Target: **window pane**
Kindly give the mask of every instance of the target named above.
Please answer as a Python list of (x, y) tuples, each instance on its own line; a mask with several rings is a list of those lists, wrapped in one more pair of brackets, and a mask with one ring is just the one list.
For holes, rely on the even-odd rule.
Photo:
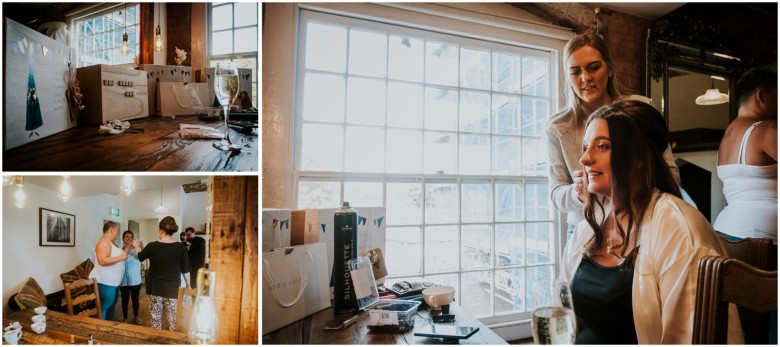
[(385, 35), (356, 30), (350, 30), (349, 59), (349, 73), (353, 74), (377, 77), (384, 77), (386, 72), (386, 55), (387, 39)]
[[(303, 170), (320, 171), (343, 171), (343, 128), (339, 126), (316, 124), (304, 124), (302, 137), (303, 141), (301, 166)], [(335, 206), (339, 206), (338, 202)]]
[(487, 93), (465, 91), (461, 92), (460, 109), (460, 131), (469, 132), (474, 132), (487, 133), (490, 129), (490, 95)]
[(212, 49), (212, 55), (216, 55), (225, 54), (231, 53), (233, 49), (232, 40), (232, 31), (224, 31), (222, 32), (213, 32), (211, 45)]
[(223, 6), (217, 6), (213, 7), (212, 12), (212, 31), (228, 29), (232, 27), (232, 6), (228, 5)]
[(257, 46), (258, 41), (257, 36), (257, 27), (248, 27), (250, 28), (236, 29), (235, 32), (235, 50), (231, 53), (252, 52), (259, 50)]
[(493, 95), (492, 114), (494, 125), (493, 131), (498, 134), (519, 135), (521, 124), (519, 98), (514, 96), (500, 95)]
[(546, 146), (542, 138), (522, 138), (522, 175), (531, 176), (542, 176), (546, 175), (546, 163), (547, 159)]
[(521, 172), (521, 138), (517, 137), (503, 136), (493, 136), (494, 143), (493, 152), (493, 175), (514, 176), (519, 176)]
[(347, 122), (354, 124), (376, 125), (383, 126), (385, 123), (385, 106), (386, 86), (384, 80), (353, 77), (348, 78), (347, 107)]
[(388, 74), (389, 78), (417, 82), (423, 82), (424, 61), (423, 42), (422, 40), (406, 37), (390, 35), (389, 51)]
[(492, 291), (493, 275), (493, 271), (480, 271), (476, 272), (469, 272), (461, 274), (462, 282), (461, 290), (463, 298), (468, 298), (468, 300), (462, 300), (460, 303), (465, 310), (477, 317), (488, 315), (492, 315), (493, 311)]
[(548, 78), (547, 73), (547, 64), (545, 60), (537, 57), (523, 56), (522, 61), (522, 93), (524, 94), (540, 96), (547, 96), (548, 92), (547, 83)]
[(343, 77), (338, 76), (314, 73), (306, 73), (304, 84), (303, 107), (303, 116), (304, 120), (308, 120), (340, 123), (344, 121), (344, 97), (345, 93), (344, 88), (345, 82)]
[(446, 226), (430, 226), (425, 228), (425, 247), (424, 251), (425, 265), (425, 273), (431, 273), (453, 271), (458, 270), (458, 252), (452, 250), (457, 250), (459, 245), (458, 229), (458, 225), (450, 225)]
[(423, 136), (421, 131), (393, 129), (387, 129), (387, 162), (386, 171), (389, 173), (422, 173), (422, 165), (423, 161), (422, 152), (418, 149), (422, 147)]
[(511, 224), (496, 224), (496, 266), (502, 266), (523, 265), (525, 246), (525, 239), (523, 231), (523, 224), (517, 223)]
[(517, 55), (495, 52), (497, 53), (493, 53), (493, 90), (501, 92), (516, 93), (520, 91), (519, 85), (520, 81), (519, 71), (520, 59)]
[(339, 182), (317, 181), (300, 181), (298, 187), (298, 209), (315, 208), (330, 208), (340, 205)]
[[(404, 255), (402, 256), (394, 256), (386, 258), (386, 264), (389, 276), (408, 275), (412, 275), (421, 274), (422, 266), (421, 232), (419, 227), (388, 227), (386, 233), (387, 241), (386, 246), (387, 254)], [(388, 210), (388, 217), (391, 216)]]
[(347, 33), (345, 28), (327, 25), (323, 25), (314, 23), (309, 23), (307, 28), (306, 47), (306, 69), (315, 69), (336, 72), (345, 72), (346, 66), (346, 61)]
[(461, 221), (465, 223), (484, 222), (492, 222), (493, 214), (492, 206), (493, 202), (490, 182), (484, 183), (462, 183)]
[(512, 269), (495, 270), (495, 285), (496, 290), (495, 297), (495, 314), (503, 314), (515, 312), (526, 312), (523, 292), (525, 280), (525, 271), (521, 268), (510, 268)]
[(458, 192), (457, 185), (453, 183), (426, 183), (425, 216), (425, 222), (429, 224), (440, 223), (457, 223), (458, 219)]
[(345, 170), (348, 172), (374, 172), (376, 173), (384, 171), (384, 129), (375, 127), (347, 126), (347, 134), (345, 156)]
[(459, 150), (460, 174), (486, 175), (490, 174), (491, 164), (491, 159), (490, 154), (491, 150), (490, 135), (469, 135), (465, 134), (460, 136), (461, 141)]
[(528, 223), (526, 226), (526, 246), (527, 262), (529, 265), (534, 264), (544, 264), (552, 262), (551, 253), (552, 255), (552, 227), (553, 223)]
[(554, 274), (552, 266), (534, 266), (526, 269), (526, 278), (524, 292), (526, 300), (526, 311), (533, 311), (533, 286), (536, 284), (543, 288), (548, 287), (552, 282)]
[(522, 123), (522, 135), (527, 136), (533, 136), (540, 137), (544, 136), (544, 130), (546, 125), (548, 112), (547, 109), (547, 104), (545, 100), (541, 99), (523, 98), (521, 111)]
[(456, 86), (458, 82), (458, 51), (457, 46), (441, 43), (427, 42), (426, 47), (426, 56), (425, 81), (428, 83), (445, 85), (450, 86)]
[(461, 58), (460, 73), (461, 79), (460, 86), (464, 88), (469, 88), (487, 90), (490, 88), (490, 53), (486, 51), (462, 48), (461, 51)]
[(449, 89), (432, 88), (428, 87), (425, 93), (425, 128), (436, 130), (450, 130), (454, 131), (458, 129), (458, 96), (456, 91)]
[(526, 184), (526, 220), (548, 220), (552, 219), (548, 204), (548, 185), (544, 182), (538, 182), (530, 183), (530, 182)]
[(423, 125), (423, 90), (422, 86), (416, 84), (393, 82), (389, 82), (388, 86), (387, 123), (388, 126), (420, 129)]
[(234, 3), (235, 18), (235, 22), (234, 26), (239, 27), (257, 24), (258, 20), (258, 16), (257, 12), (258, 4), (254, 2), (249, 2), (245, 3)]
[(457, 152), (458, 138), (457, 133), (431, 132), (425, 132), (424, 139), (424, 173), (452, 174), (457, 171)]
[(469, 270), (489, 268), (492, 264), (491, 229), (489, 225), (462, 225), (461, 260), (461, 270)]
[(496, 221), (522, 221), (524, 216), (523, 201), (522, 184), (509, 182), (496, 182)]
[(351, 206), (383, 206), (383, 190), (381, 182), (348, 182), (350, 181), (344, 183), (344, 201), (349, 201)]
[(401, 225), (420, 224), (422, 221), (423, 199), (422, 184), (418, 183), (400, 183), (388, 182), (387, 187), (387, 225)]

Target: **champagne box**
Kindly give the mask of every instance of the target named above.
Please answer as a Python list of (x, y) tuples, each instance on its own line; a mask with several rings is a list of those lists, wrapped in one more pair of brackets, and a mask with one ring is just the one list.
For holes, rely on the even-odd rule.
[(148, 88), (146, 74), (140, 70), (110, 65), (100, 64), (77, 69), (77, 76), (83, 97), (84, 108), (79, 117), (79, 123), (94, 124), (102, 124), (107, 121), (118, 120), (127, 120), (148, 117), (149, 111)]
[(192, 82), (192, 68), (188, 66), (166, 65), (140, 64), (138, 70), (145, 72), (148, 85), (148, 103), (150, 106), (150, 114), (157, 115), (161, 115), (160, 101), (157, 100), (158, 96), (157, 88), (159, 82)]
[[(248, 68), (238, 68), (239, 78), (239, 91), (247, 91), (250, 96), (252, 95), (252, 69)], [(211, 67), (207, 68), (196, 70), (196, 82), (207, 83), (211, 86), (213, 86), (213, 77), (215, 68)], [(214, 104), (219, 105), (219, 103), (216, 99), (216, 93), (213, 87), (209, 89), (209, 103), (204, 102), (204, 106), (213, 106)]]
[(290, 235), (291, 209), (280, 209), (262, 208), (262, 251), (267, 251), (280, 248), (290, 247), (291, 243)]

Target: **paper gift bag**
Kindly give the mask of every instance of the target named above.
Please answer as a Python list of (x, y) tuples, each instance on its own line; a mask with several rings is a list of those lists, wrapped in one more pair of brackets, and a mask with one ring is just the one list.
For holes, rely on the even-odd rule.
[(196, 115), (196, 108), (204, 106), (204, 100), (208, 100), (208, 94), (209, 84), (205, 83), (169, 82), (159, 82), (157, 90), (160, 113), (161, 116)]
[(325, 245), (321, 243), (303, 245), (264, 252), (262, 268), (263, 275), (262, 334), (266, 334), (324, 309), (330, 306), (328, 280), (328, 272), (326, 266), (326, 258)]

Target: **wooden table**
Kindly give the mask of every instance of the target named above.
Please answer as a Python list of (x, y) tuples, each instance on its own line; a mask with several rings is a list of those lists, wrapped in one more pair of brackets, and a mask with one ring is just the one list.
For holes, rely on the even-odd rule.
[(179, 134), (179, 125), (183, 123), (209, 126), (224, 133), (224, 121), (201, 121), (195, 116), (177, 116), (174, 120), (155, 116), (130, 121), (131, 131), (116, 135), (98, 135), (98, 125), (89, 125), (79, 126), (3, 152), (3, 171), (257, 171), (259, 152), (257, 129), (253, 129), (251, 134), (243, 134), (238, 127), (230, 126), (230, 138), (233, 143), (241, 146), (241, 152), (227, 152), (216, 149), (211, 144), (219, 140), (211, 139), (183, 139)]
[[(344, 329), (338, 330), (323, 330), (324, 325), (333, 318), (332, 307), (326, 309), (263, 336), (262, 344), (443, 344), (443, 340), (438, 338), (417, 337), (413, 335), (415, 330), (432, 323), (431, 317), (431, 310), (422, 304), (414, 318), (415, 322), (414, 328), (402, 333), (394, 333), (372, 332), (367, 329), (370, 320), (368, 311), (361, 312), (357, 322)], [(489, 344), (494, 345), (507, 343), (490, 329), (459, 306), (456, 302), (452, 302), (450, 310), (450, 314), (455, 314), (456, 319), (455, 323), (436, 323), (436, 324), (479, 327), (480, 331), (468, 339), (460, 340), (460, 344)]]
[[(46, 330), (40, 334), (33, 332), (30, 327), (32, 321), (31, 317), (36, 314), (30, 309), (9, 313), (3, 317), (3, 327), (7, 327), (12, 322), (18, 321), (22, 326), (22, 336), (19, 344), (87, 344), (89, 334), (93, 335), (93, 344), (177, 344), (181, 345), (186, 343), (187, 337), (184, 333), (153, 329), (152, 328), (112, 321), (101, 320), (94, 318), (70, 315), (65, 313), (50, 310), (45, 313), (46, 319)], [(70, 342), (73, 335), (74, 343)]]

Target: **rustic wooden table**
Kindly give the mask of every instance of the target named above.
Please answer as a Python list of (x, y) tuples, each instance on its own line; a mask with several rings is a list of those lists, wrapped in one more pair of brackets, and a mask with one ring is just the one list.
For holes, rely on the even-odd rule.
[(42, 334), (37, 334), (31, 330), (32, 318), (35, 314), (30, 308), (4, 315), (3, 320), (3, 326), (7, 327), (11, 322), (19, 322), (22, 327), (22, 336), (19, 344), (87, 344), (89, 334), (93, 335), (93, 344), (176, 344), (181, 345), (187, 343), (187, 337), (184, 333), (153, 329), (149, 327), (104, 320), (88, 317), (77, 316), (55, 311), (48, 311), (44, 314), (46, 318), (46, 329)]
[[(382, 344), (443, 344), (443, 340), (438, 338), (431, 338), (414, 336), (414, 331), (432, 323), (430, 308), (420, 308), (414, 318), (415, 322), (414, 328), (402, 333), (370, 332), (367, 327), (370, 321), (368, 312), (361, 312), (357, 322), (344, 329), (338, 330), (323, 330), (324, 325), (333, 318), (332, 306), (312, 315), (263, 336), (262, 344)], [(436, 324), (479, 327), (479, 332), (467, 339), (460, 340), (460, 344), (486, 344), (495, 345), (508, 343), (470, 314), (462, 309), (457, 303), (453, 302), (450, 309), (450, 313), (455, 314), (456, 319), (455, 323), (436, 323)]]
[(184, 139), (179, 135), (179, 124), (191, 124), (209, 126), (224, 132), (224, 121), (201, 121), (195, 116), (178, 116), (173, 120), (155, 116), (130, 121), (131, 127), (130, 131), (116, 135), (98, 135), (98, 125), (79, 126), (3, 152), (3, 171), (258, 171), (258, 131), (254, 128), (251, 134), (244, 134), (236, 127), (230, 126), (230, 138), (233, 143), (241, 146), (241, 152), (224, 152), (213, 147), (214, 139)]

